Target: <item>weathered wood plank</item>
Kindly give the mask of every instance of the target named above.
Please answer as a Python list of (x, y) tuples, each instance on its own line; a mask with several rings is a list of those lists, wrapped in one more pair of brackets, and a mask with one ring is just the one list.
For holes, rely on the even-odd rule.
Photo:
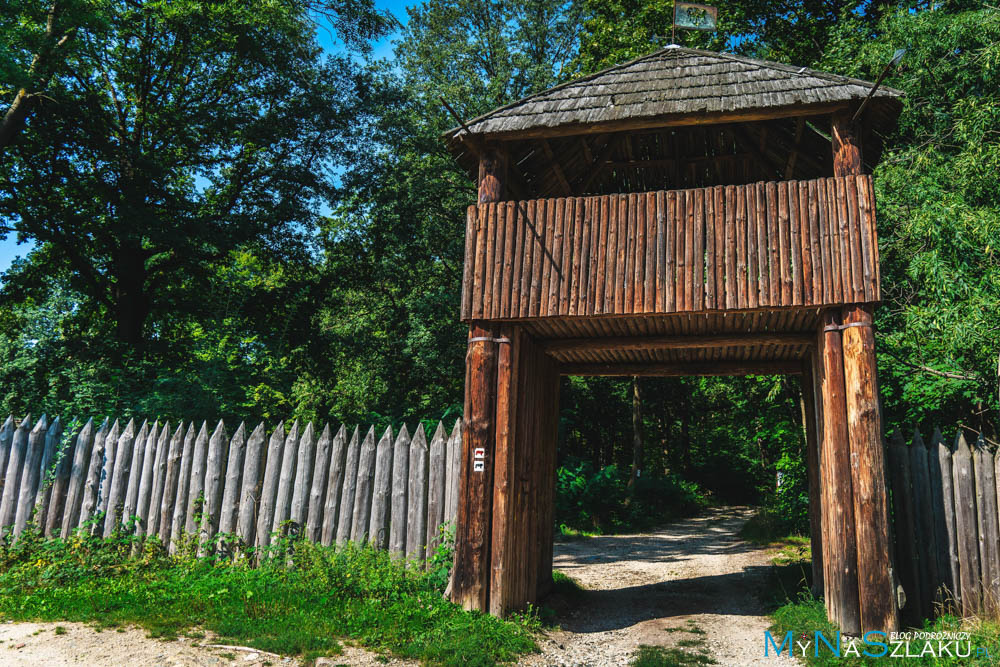
[(224, 488), (225, 473), (229, 439), (221, 419), (210, 437), (206, 458), (203, 511), (199, 528), (199, 541), (198, 552), (199, 556), (208, 555), (213, 549), (213, 539), (218, 532)]
[(105, 418), (102, 424), (95, 434), (87, 468), (87, 472), (82, 494), (79, 517), (76, 523), (72, 528), (83, 528), (93, 517), (99, 506), (102, 469), (105, 457), (105, 440), (109, 432), (109, 419)]
[(265, 445), (265, 427), (262, 421), (254, 430), (247, 441), (241, 484), (238, 515), (236, 531), (242, 543), (241, 548), (251, 548), (257, 543), (256, 534), (258, 523), (257, 519), (261, 506), (262, 491), (265, 462), (264, 457), (268, 454)]
[(930, 474), (936, 527), (935, 531), (938, 551), (939, 579), (947, 590), (942, 596), (942, 601), (959, 600), (959, 563), (955, 519), (954, 495), (951, 453), (939, 430), (935, 428), (928, 453)]
[(405, 423), (397, 435), (393, 447), (393, 471), (390, 516), (389, 541), (389, 550), (395, 557), (404, 557), (406, 553), (407, 541), (409, 465), (410, 435)]
[(448, 467), (447, 471), (448, 491), (446, 498), (446, 508), (445, 521), (453, 523), (456, 519), (458, 499), (459, 482), (461, 458), (462, 428), (461, 419), (457, 419), (452, 430), (448, 443)]
[(272, 533), (284, 534), (283, 524), (290, 519), (291, 503), (294, 489), (299, 440), (299, 421), (295, 420), (285, 439), (282, 456), (279, 481), (275, 498), (274, 513), (270, 529)]
[(161, 511), (162, 500), (166, 478), (170, 440), (169, 422), (165, 422), (161, 428), (157, 444), (157, 451), (153, 468), (153, 486), (147, 513), (147, 535), (158, 535), (160, 531)]
[[(77, 436), (73, 452), (65, 508), (60, 527), (60, 537), (65, 539), (78, 526), (94, 443), (95, 437), (95, 431), (92, 419), (88, 419)], [(0, 447), (3, 446), (4, 434), (7, 424), (4, 429), (0, 430)], [(11, 427), (10, 433), (11, 439), (14, 432)], [(0, 471), (4, 470), (0, 465)]]
[(242, 481), (247, 445), (245, 422), (241, 422), (229, 443), (225, 477), (218, 527), (218, 532), (223, 535), (229, 536), (235, 533), (238, 521), (242, 487)]
[(47, 416), (43, 414), (28, 435), (27, 449), (20, 481), (13, 526), (13, 533), (15, 537), (19, 536), (27, 525), (34, 507), (34, 503), (40, 483), (42, 459), (44, 455), (46, 435), (48, 428)]
[[(29, 520), (33, 520), (34, 524), (43, 529), (46, 523), (46, 517), (51, 489), (51, 479), (52, 467), (56, 457), (58, 446), (61, 441), (62, 424), (58, 415), (51, 423), (46, 431), (39, 471), (39, 475), (35, 490), (35, 494), (29, 514)], [(33, 518), (31, 512), (35, 512)]]
[(428, 490), (428, 508), (426, 541), (428, 557), (440, 543), (440, 527), (444, 523), (445, 503), (446, 463), (446, 434), (443, 424), (439, 421), (438, 425), (429, 447)]
[(997, 505), (997, 491), (994, 458), (980, 433), (974, 448), (977, 518), (980, 558), (980, 572), (983, 600), (983, 613), (993, 616), (1000, 608), (1000, 526)]
[(204, 509), (204, 501), (205, 481), (209, 443), (209, 434), (207, 430), (207, 421), (203, 421), (194, 442), (190, 477), (186, 502), (187, 503), (184, 530), (190, 538), (197, 539), (199, 526), (198, 521)]
[[(134, 508), (130, 511), (137, 517), (136, 530), (137, 535), (145, 534), (148, 527), (148, 512), (150, 499), (152, 492), (154, 466), (159, 440), (160, 428), (157, 420), (150, 427), (144, 440), (135, 444), (142, 447), (142, 454), (141, 467), (135, 470), (140, 473), (135, 488)], [(133, 465), (137, 465), (134, 459)]]
[(338, 526), (344, 494), (345, 474), (347, 459), (347, 445), (346, 428), (342, 423), (332, 441), (330, 467), (325, 499), (321, 539), (322, 545), (329, 546), (337, 540)]
[(13, 415), (9, 415), (0, 429), (0, 494), (2, 494), (3, 485), (5, 481), (7, 465), (10, 455), (15, 427)]
[(374, 483), (376, 448), (374, 426), (370, 426), (362, 443), (360, 450), (358, 466), (357, 483), (355, 491), (351, 536), (352, 541), (360, 544), (368, 542), (371, 538), (369, 532)]
[(2, 499), (0, 503), (0, 529), (6, 529), (14, 524), (18, 500), (20, 496), (20, 485), (24, 467), (27, 457), (30, 425), (30, 415), (26, 415), (14, 432), (4, 483)]
[[(101, 479), (98, 501), (98, 511), (106, 515), (110, 498), (110, 489), (113, 478), (113, 473), (117, 458), (118, 442), (121, 430), (118, 420), (115, 420), (105, 439), (105, 456), (102, 468)], [(103, 527), (103, 517), (99, 524), (94, 525), (94, 534), (101, 534)]]
[(934, 595), (937, 588), (937, 575), (936, 548), (925, 548), (936, 543), (932, 505), (932, 491), (925, 446), (919, 432), (915, 429), (908, 452), (911, 471), (914, 507), (914, 523), (916, 544), (926, 546), (917, 550), (918, 562), (918, 575), (921, 581), (919, 607), (922, 618), (932, 618)]
[(410, 442), (409, 457), (409, 466), (407, 520), (407, 533), (406, 552), (407, 558), (423, 562), (425, 558), (425, 545), (427, 525), (427, 516), (429, 452), (423, 425), (419, 424)]
[(62, 524), (74, 453), (81, 432), (78, 428), (76, 434), (69, 439), (61, 450), (57, 444), (56, 455), (58, 462), (55, 466), (51, 483), (51, 487), (44, 502), (47, 506), (39, 512), (44, 518), (44, 535), (48, 537), (59, 536)]
[(391, 515), (393, 472), (394, 458), (393, 437), (391, 426), (388, 426), (376, 446), (371, 515), (368, 530), (368, 534), (375, 547), (379, 549), (388, 549), (389, 543), (389, 528)]
[(895, 553), (896, 559), (895, 563), (899, 576), (899, 581), (905, 596), (905, 601), (900, 610), (901, 619), (906, 626), (920, 625), (920, 614), (921, 586), (918, 548), (916, 534), (916, 521), (912, 487), (912, 467), (909, 461), (909, 452), (900, 433), (895, 430), (891, 435), (888, 448), (892, 478), (892, 494), (896, 547)]
[(309, 495), (308, 520), (306, 524), (306, 535), (310, 541), (319, 543), (321, 541), (327, 488), (329, 481), (330, 463), (333, 437), (329, 425), (325, 424), (316, 444), (315, 461)]
[(952, 468), (955, 499), (955, 518), (958, 553), (960, 565), (960, 595), (963, 615), (972, 616), (981, 610), (980, 555), (977, 536), (978, 530), (978, 521), (976, 511), (975, 478), (972, 454), (963, 434), (959, 431), (952, 454)]
[(171, 538), (168, 548), (171, 554), (177, 553), (178, 541), (183, 538), (188, 514), (190, 509), (189, 502), (190, 481), (194, 458), (193, 454), (196, 435), (194, 422), (189, 422), (183, 441), (179, 474), (170, 534)]
[(162, 498), (159, 509), (160, 515), (159, 525), (160, 529), (159, 533), (161, 540), (165, 545), (169, 545), (172, 534), (174, 510), (178, 495), (178, 488), (181, 475), (182, 457), (184, 438), (184, 424), (181, 420), (170, 439), (166, 457), (166, 473)]
[(265, 461), (259, 505), (259, 511), (255, 528), (256, 538), (256, 543), (258, 550), (266, 549), (271, 543), (272, 526), (275, 515), (275, 506), (277, 501), (285, 442), (285, 431), (283, 422), (279, 422), (269, 438)]
[(109, 537), (124, 518), (125, 499), (129, 477), (133, 460), (133, 451), (136, 439), (134, 419), (130, 419), (123, 432), (118, 438), (115, 449), (114, 473), (105, 480), (109, 487), (103, 531), (103, 537)]
[(315, 463), (316, 444), (314, 430), (311, 422), (307, 422), (299, 441), (295, 480), (290, 511), (290, 519), (299, 530), (303, 530), (308, 522), (309, 499), (312, 483), (312, 476)]
[(359, 429), (356, 425), (346, 451), (346, 458), (336, 538), (337, 544), (342, 544), (352, 539), (352, 529), (354, 513), (354, 508), (358, 479), (358, 474), (360, 455), (360, 448)]

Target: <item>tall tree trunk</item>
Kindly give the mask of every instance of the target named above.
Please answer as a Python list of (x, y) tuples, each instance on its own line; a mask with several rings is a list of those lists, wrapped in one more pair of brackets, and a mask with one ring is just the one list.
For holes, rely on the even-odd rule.
[(632, 415), (633, 437), (633, 456), (630, 479), (627, 486), (631, 493), (634, 489), (635, 481), (639, 477), (643, 458), (642, 412), (641, 407), (640, 379), (637, 375), (632, 378)]
[(144, 342), (144, 326), (150, 311), (150, 301), (146, 292), (147, 280), (145, 264), (140, 247), (120, 249), (114, 261), (115, 271), (115, 282), (113, 293), (115, 303), (116, 335), (117, 340), (136, 352), (140, 352)]

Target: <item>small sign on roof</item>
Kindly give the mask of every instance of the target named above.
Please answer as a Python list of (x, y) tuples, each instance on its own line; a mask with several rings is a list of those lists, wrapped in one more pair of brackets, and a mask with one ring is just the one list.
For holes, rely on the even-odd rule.
[(702, 4), (682, 2), (675, 2), (674, 11), (674, 26), (678, 28), (708, 31), (715, 31), (717, 27), (718, 8)]

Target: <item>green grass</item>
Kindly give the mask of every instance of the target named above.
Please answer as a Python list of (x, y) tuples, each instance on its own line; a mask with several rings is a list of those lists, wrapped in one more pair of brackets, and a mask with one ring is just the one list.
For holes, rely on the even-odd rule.
[(467, 613), (442, 598), (443, 583), (448, 579), (434, 566), (429, 574), (392, 560), (386, 552), (349, 545), (339, 548), (322, 547), (303, 541), (280, 541), (276, 557), (261, 557), (262, 565), (253, 568), (241, 563), (168, 555), (158, 542), (146, 542), (133, 556), (133, 538), (117, 536), (106, 540), (79, 535), (66, 540), (43, 540), (29, 530), (13, 545), (0, 545), (0, 618), (21, 621), (70, 621), (95, 623), (102, 627), (141, 626), (154, 638), (203, 637), (207, 631), (226, 641), (276, 653), (311, 658), (339, 654), (344, 638), (379, 652), (436, 664), (489, 665), (514, 661), (521, 654), (537, 650), (534, 637), (539, 621), (531, 614), (504, 621), (479, 613)]
[(716, 664), (714, 660), (703, 651), (696, 652), (688, 651), (682, 649), (657, 646), (641, 646), (630, 664), (633, 667), (689, 667)]

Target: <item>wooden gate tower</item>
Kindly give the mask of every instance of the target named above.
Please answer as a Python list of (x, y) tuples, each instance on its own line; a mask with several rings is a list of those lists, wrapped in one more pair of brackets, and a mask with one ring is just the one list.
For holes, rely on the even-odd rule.
[(873, 306), (880, 301), (878, 249), (871, 172), (901, 109), (900, 92), (836, 75), (733, 55), (673, 47), (547, 90), (463, 124), (448, 133), (449, 146), (460, 163), (478, 178), (478, 203), (468, 208), (461, 316), (469, 323), (463, 447), (452, 599), (468, 607), (500, 615), (538, 599), (551, 585), (554, 485), (560, 375), (706, 375), (799, 374), (805, 394), (814, 572), (823, 586), (829, 616), (845, 633), (899, 628), (886, 499), (881, 416), (871, 323)]

